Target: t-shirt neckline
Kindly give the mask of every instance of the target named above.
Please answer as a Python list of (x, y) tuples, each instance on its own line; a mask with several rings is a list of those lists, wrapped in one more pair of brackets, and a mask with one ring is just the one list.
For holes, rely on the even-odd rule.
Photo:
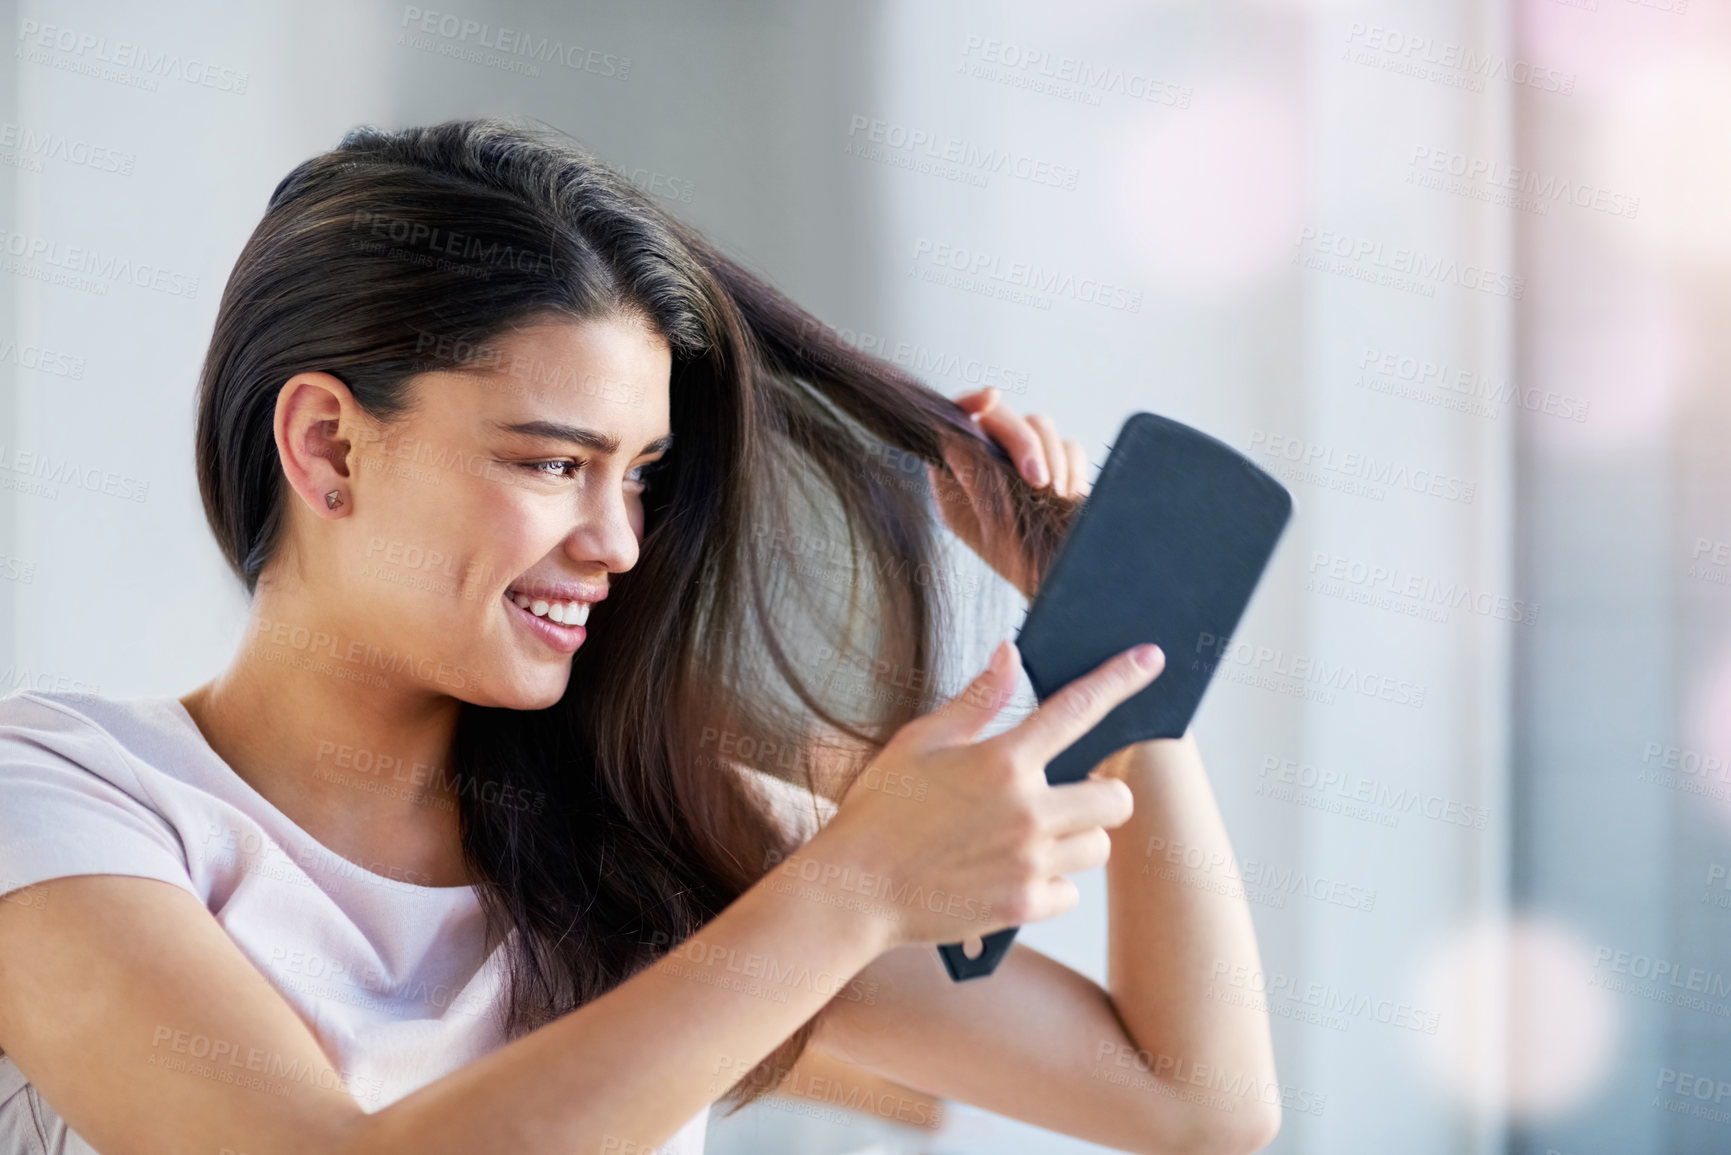
[(368, 881), (397, 888), (407, 893), (449, 898), (465, 894), (478, 899), (477, 887), (473, 884), (439, 887), (425, 886), (400, 880), (375, 872), (328, 847), (280, 810), (276, 805), (259, 792), (215, 751), (190, 713), (178, 697), (170, 695), (164, 699), (170, 711), (195, 741), (196, 747), (220, 772), (219, 779), (232, 789), (238, 790), (256, 809), (262, 811), (293, 832), (295, 836), (336, 860), (348, 863), (368, 875)]

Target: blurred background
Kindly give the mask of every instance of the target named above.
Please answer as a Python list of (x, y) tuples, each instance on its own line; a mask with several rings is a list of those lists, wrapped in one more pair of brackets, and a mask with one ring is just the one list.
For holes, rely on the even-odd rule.
[[(1274, 1152), (1716, 1153), (1731, 1149), (1731, 332), (1731, 13), (1722, 0), (1085, 3), (483, 0), (125, 4), (0, 2), (13, 37), (0, 93), (0, 687), (180, 695), (216, 673), (237, 643), (246, 605), (204, 527), (190, 443), (197, 374), (227, 273), (281, 176), (361, 122), (391, 127), (485, 114), (535, 117), (577, 138), (860, 346), (901, 363), (947, 395), (994, 383), (1019, 412), (1045, 412), (1099, 464), (1126, 415), (1150, 409), (1207, 430), (1283, 478), (1299, 509), (1195, 723), (1236, 847), (1266, 966), (1236, 993), (1268, 1001), (1287, 1108)], [(957, 1105), (938, 1130), (899, 1127), (831, 1102), (780, 1096), (710, 1124), (712, 1152), (1081, 1152), (1101, 1149)], [(1104, 891), (1094, 876), (1076, 913), (1023, 931), (1022, 940), (1104, 979)], [(1020, 620), (1020, 602), (982, 597), (963, 643), (982, 655)]]

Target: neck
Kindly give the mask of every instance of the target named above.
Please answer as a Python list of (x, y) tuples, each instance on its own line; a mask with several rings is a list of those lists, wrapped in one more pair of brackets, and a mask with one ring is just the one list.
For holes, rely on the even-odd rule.
[(247, 783), (325, 847), (371, 871), (426, 886), (459, 886), (471, 881), (462, 860), (456, 785), (450, 759), (460, 701), (422, 684), (405, 684), (403, 677), (350, 660), (340, 640), (350, 636), (318, 615), (318, 608), (260, 589), (243, 646), (221, 676), (181, 699), (213, 750)]

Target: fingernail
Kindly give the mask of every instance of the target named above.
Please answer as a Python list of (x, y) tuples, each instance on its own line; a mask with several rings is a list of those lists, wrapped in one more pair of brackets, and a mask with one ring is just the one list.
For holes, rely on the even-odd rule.
[(1151, 642), (1134, 647), (1131, 651), (1131, 659), (1133, 664), (1142, 671), (1148, 671), (1156, 668), (1160, 663), (1163, 656), (1159, 647)]
[(1022, 467), (1023, 473), (1030, 484), (1037, 486), (1044, 486), (1050, 480), (1043, 460), (1038, 457), (1031, 456), (1023, 460)]

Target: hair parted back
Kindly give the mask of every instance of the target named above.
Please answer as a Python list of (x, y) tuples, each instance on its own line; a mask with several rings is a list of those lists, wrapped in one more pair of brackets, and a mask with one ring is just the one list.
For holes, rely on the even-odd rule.
[[(413, 406), (412, 379), (427, 371), (489, 367), (489, 343), (534, 320), (639, 316), (671, 346), (670, 417), (675, 442), (645, 499), (645, 533), (636, 567), (613, 577), (611, 597), (595, 605), (563, 700), (544, 711), (462, 706), (450, 771), (459, 784), (463, 845), (495, 942), (511, 944), (504, 1028), (513, 1037), (601, 995), (694, 933), (796, 846), (732, 764), (752, 767), (835, 797), (901, 725), (936, 706), (952, 612), (923, 462), (945, 469), (944, 446), (978, 478), (986, 517), (1008, 517), (1019, 529), (1034, 574), (1048, 566), (1076, 503), (1028, 488), (955, 404), (893, 365), (863, 353), (661, 208), (631, 182), (567, 138), (535, 126), (485, 118), (394, 131), (357, 127), (333, 150), (301, 163), (279, 183), (226, 284), (201, 377), (196, 435), (197, 472), (207, 518), (228, 561), (251, 592), (281, 543), (288, 491), (271, 429), (278, 390), (295, 373), (333, 373), (371, 416), (388, 423)], [(737, 1105), (773, 1089), (805, 1046), (809, 1022), (729, 1092)], [(538, 813), (480, 798), (476, 781), (546, 797)]]

